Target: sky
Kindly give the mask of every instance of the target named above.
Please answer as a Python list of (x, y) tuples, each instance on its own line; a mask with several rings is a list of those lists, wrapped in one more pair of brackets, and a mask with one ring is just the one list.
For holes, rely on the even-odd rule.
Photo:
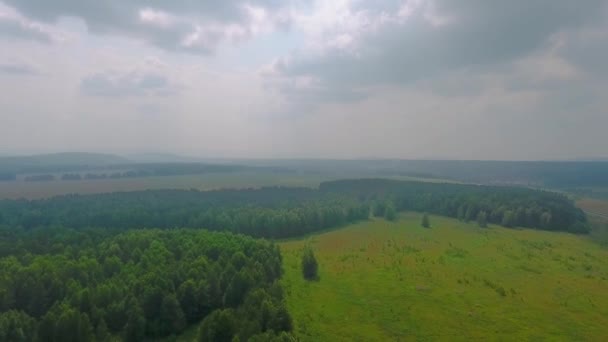
[(172, 153), (215, 158), (361, 158), (539, 160), (608, 157), (608, 0), (525, 0), (503, 1), (473, 0), (250, 0), (246, 1), (140, 0), (0, 0), (0, 154), (76, 151), (123, 153)]

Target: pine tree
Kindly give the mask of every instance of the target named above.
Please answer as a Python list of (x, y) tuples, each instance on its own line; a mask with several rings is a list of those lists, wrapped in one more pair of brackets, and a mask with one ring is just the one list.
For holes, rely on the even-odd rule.
[(421, 225), (425, 228), (430, 228), (430, 221), (428, 216), (425, 212), (422, 217)]
[(311, 247), (307, 246), (303, 251), (302, 262), (302, 270), (304, 278), (308, 280), (314, 280), (318, 279), (318, 264)]

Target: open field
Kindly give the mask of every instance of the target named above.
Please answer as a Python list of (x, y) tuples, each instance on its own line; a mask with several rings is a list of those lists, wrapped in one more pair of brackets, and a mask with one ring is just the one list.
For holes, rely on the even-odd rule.
[[(348, 178), (344, 177), (316, 174), (281, 173), (265, 172), (235, 172), (233, 173), (211, 173), (194, 175), (145, 177), (137, 178), (82, 180), (72, 180), (68, 181), (60, 180), (41, 182), (9, 181), (0, 182), (0, 199), (16, 199), (20, 198), (35, 199), (75, 193), (82, 194), (101, 193), (123, 191), (132, 191), (166, 189), (187, 189), (210, 190), (224, 188), (253, 188), (267, 186), (318, 187), (321, 182), (330, 180)], [(443, 180), (401, 176), (397, 177), (384, 177), (393, 179), (438, 182), (443, 182)], [(351, 178), (360, 178), (358, 175)]]
[(165, 176), (134, 178), (90, 180), (35, 182), (14, 181), (10, 182), (0, 182), (0, 199), (29, 198), (27, 199), (44, 198), (59, 195), (75, 193), (84, 194), (123, 191), (131, 191), (161, 189), (190, 189), (209, 190), (221, 188), (240, 188), (270, 186), (292, 186), (315, 187), (326, 178), (319, 176), (306, 176), (294, 174), (278, 174), (258, 172), (240, 172), (236, 173), (218, 173), (195, 175), (173, 176)]
[(604, 200), (589, 198), (583, 198), (576, 202), (577, 206), (583, 209), (589, 215), (603, 220), (608, 222), (608, 200)]
[[(285, 272), (283, 280), (286, 290), (289, 309), (293, 316), (297, 334), (304, 341), (471, 340), (604, 340), (608, 332), (608, 251), (586, 238), (569, 234), (495, 227), (484, 229), (448, 218), (431, 217), (432, 229), (420, 228), (420, 214), (406, 213), (396, 223), (374, 220), (303, 239), (281, 242)], [(320, 280), (316, 283), (303, 281), (300, 269), (300, 250), (307, 243), (312, 243), (319, 265)]]

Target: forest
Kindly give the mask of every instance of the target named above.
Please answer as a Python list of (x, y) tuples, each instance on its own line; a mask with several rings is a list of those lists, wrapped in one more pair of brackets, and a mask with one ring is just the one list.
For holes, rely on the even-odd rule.
[(363, 180), (344, 180), (321, 183), (320, 192), (345, 195), (373, 205), (373, 213), (378, 216), (385, 216), (385, 211), (394, 209), (398, 211), (408, 210), (433, 213), (468, 221), (476, 221), (480, 213), (488, 222), (508, 227), (523, 227), (577, 233), (588, 233), (590, 229), (584, 212), (575, 206), (574, 202), (565, 195), (560, 193), (516, 187), (496, 186), (488, 186), (465, 184), (439, 183), (398, 181), (381, 179), (367, 179)]
[(562, 194), (524, 188), (399, 181), (376, 179), (362, 179), (325, 182), (318, 189), (271, 187), (255, 189), (203, 191), (193, 190), (150, 190), (146, 191), (88, 195), (69, 195), (40, 200), (0, 200), (0, 226), (27, 229), (50, 227), (64, 227), (78, 229), (89, 227), (125, 230), (136, 228), (201, 228), (247, 234), (255, 237), (278, 238), (293, 237), (367, 219), (371, 212), (376, 216), (394, 217), (394, 212), (409, 210), (433, 213), (469, 221), (474, 220), (481, 214), (487, 216), (487, 222), (510, 227), (524, 227), (580, 233), (589, 232), (585, 214), (574, 205), (573, 201)]
[(103, 231), (80, 233), (63, 229), (61, 234), (52, 235), (53, 250), (36, 255), (37, 236), (28, 234), (16, 234), (10, 238), (21, 247), (21, 251), (0, 259), (0, 337), (0, 341), (108, 341), (117, 338), (128, 341), (137, 341), (179, 334), (190, 326), (200, 323), (198, 338), (202, 341), (231, 341), (235, 338), (246, 341), (290, 340), (292, 325), (291, 318), (284, 304), (283, 291), (278, 281), (282, 273), (280, 252), (277, 246), (272, 243), (243, 236), (200, 230), (134, 230), (115, 235)]
[[(253, 238), (279, 239), (297, 237), (367, 219), (372, 215), (394, 221), (400, 211), (428, 212), (467, 221), (478, 221), (483, 228), (487, 222), (510, 227), (525, 227), (583, 233), (589, 231), (585, 215), (563, 194), (523, 188), (401, 181), (380, 179), (359, 179), (324, 182), (318, 189), (304, 188), (270, 187), (255, 189), (202, 191), (194, 190), (154, 190), (87, 195), (68, 195), (39, 200), (0, 200), (0, 283), (0, 340), (43, 341), (103, 341), (115, 339), (134, 341), (177, 335), (195, 325), (200, 341), (292, 341), (292, 321), (283, 299), (283, 290), (278, 281), (282, 273), (280, 250), (274, 243)], [(303, 260), (303, 277), (315, 281), (317, 264)], [(310, 251), (305, 256), (312, 260)]]

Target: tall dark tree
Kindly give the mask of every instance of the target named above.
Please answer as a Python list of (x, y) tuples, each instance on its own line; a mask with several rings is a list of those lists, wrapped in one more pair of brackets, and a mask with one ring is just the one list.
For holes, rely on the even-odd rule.
[(304, 279), (309, 280), (318, 280), (318, 264), (312, 248), (310, 246), (306, 246), (303, 251), (301, 263), (302, 271)]
[(422, 227), (426, 228), (430, 228), (430, 222), (429, 217), (427, 213), (424, 213), (422, 217), (421, 222)]

